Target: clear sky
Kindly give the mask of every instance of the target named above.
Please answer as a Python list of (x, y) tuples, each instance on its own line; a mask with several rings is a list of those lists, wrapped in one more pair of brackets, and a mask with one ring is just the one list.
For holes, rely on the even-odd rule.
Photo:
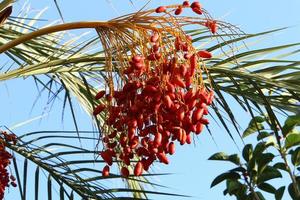
[[(175, 155), (170, 158), (170, 163), (168, 166), (156, 165), (153, 171), (163, 173), (173, 173), (173, 175), (160, 177), (153, 179), (158, 183), (166, 186), (170, 188), (163, 191), (190, 195), (194, 197), (193, 199), (212, 200), (231, 199), (222, 195), (224, 184), (212, 189), (209, 188), (211, 182), (216, 175), (228, 169), (230, 165), (206, 160), (210, 155), (218, 151), (236, 152), (237, 150), (223, 129), (219, 128), (216, 124), (212, 123), (211, 128), (218, 146), (216, 146), (209, 135), (206, 130), (197, 140), (195, 145), (179, 147)], [(238, 26), (246, 33), (253, 33), (288, 26), (292, 28), (269, 36), (263, 43), (268, 46), (272, 45), (283, 44), (294, 42), (300, 42), (300, 16), (299, 12), (300, 4), (300, 0), (288, 0), (284, 1), (264, 0), (241, 1), (235, 0), (204, 0), (200, 2), (211, 13), (213, 17), (227, 21)], [(0, 125), (6, 125), (11, 127), (15, 124), (40, 115), (43, 108), (46, 102), (46, 96), (42, 96), (31, 112), (32, 103), (37, 97), (38, 94), (32, 81), (24, 80), (15, 80), (4, 83), (0, 83), (0, 93), (1, 99), (0, 110), (2, 114), (0, 116)], [(107, 20), (120, 15), (135, 11), (148, 1), (143, 0), (133, 0), (134, 6), (130, 5), (129, 0), (86, 0), (82, 1), (66, 0), (57, 0), (60, 6), (66, 22), (90, 20)], [(16, 133), (25, 131), (66, 129), (67, 130), (73, 128), (72, 123), (67, 117), (62, 125), (60, 116), (61, 112), (61, 106), (59, 109), (51, 111), (48, 116), (16, 129)], [(49, 7), (44, 17), (47, 19), (58, 19), (59, 17), (52, 0), (28, 0), (27, 3), (29, 3), (34, 11)], [(91, 127), (90, 123), (84, 112), (78, 108), (77, 114), (81, 116), (80, 128), (85, 131)], [(154, 8), (163, 4), (170, 4), (183, 1), (168, 0), (164, 1), (153, 0), (148, 6)], [(248, 115), (244, 113), (239, 113), (238, 107), (236, 111), (236, 115), (246, 120), (240, 121), (243, 128), (249, 121)], [(19, 199), (18, 193), (11, 191), (7, 199), (15, 200)], [(19, 0), (16, 4), (14, 11), (15, 16), (18, 10), (25, 1)], [(181, 199), (183, 198), (161, 197), (162, 200), (175, 199)], [(250, 47), (255, 48), (261, 45)]]

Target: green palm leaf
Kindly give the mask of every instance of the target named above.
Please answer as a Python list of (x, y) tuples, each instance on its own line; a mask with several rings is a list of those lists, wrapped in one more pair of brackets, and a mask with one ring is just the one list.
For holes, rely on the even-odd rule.
[[(21, 199), (24, 199), (33, 193), (35, 194), (35, 199), (43, 199), (42, 192), (47, 186), (48, 194), (48, 199), (56, 199), (54, 193), (59, 187), (60, 193), (59, 192), (60, 199), (116, 199), (146, 199), (148, 194), (161, 195), (176, 195), (142, 188), (135, 188), (128, 189), (125, 184), (124, 187), (115, 187), (108, 182), (111, 180), (122, 183), (122, 178), (120, 175), (111, 173), (109, 177), (102, 177), (101, 165), (105, 164), (104, 160), (95, 159), (95, 155), (99, 154), (99, 151), (95, 150), (94, 145), (99, 140), (89, 136), (96, 132), (84, 131), (80, 132), (80, 138), (83, 147), (79, 147), (78, 136), (74, 136), (75, 131), (41, 131), (28, 133), (20, 136), (16, 145), (10, 144), (6, 146), (14, 152), (14, 169), (17, 177)], [(130, 176), (128, 181), (132, 181), (141, 185), (147, 185), (159, 187), (161, 186), (152, 183), (141, 177)], [(34, 176), (30, 175), (29, 169), (35, 169)], [(156, 176), (160, 174), (149, 174), (145, 176)], [(134, 194), (131, 198), (126, 192), (127, 192)], [(21, 160), (23, 160), (23, 166), (21, 166)], [(34, 184), (34, 188), (29, 186)]]

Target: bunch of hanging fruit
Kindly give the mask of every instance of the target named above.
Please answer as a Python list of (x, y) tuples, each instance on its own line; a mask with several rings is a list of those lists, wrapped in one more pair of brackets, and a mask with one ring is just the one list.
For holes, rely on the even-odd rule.
[(4, 197), (4, 193), (6, 188), (10, 185), (14, 187), (16, 187), (17, 186), (15, 181), (16, 181), (15, 177), (9, 174), (8, 168), (10, 164), (10, 159), (12, 159), (12, 155), (7, 151), (6, 150), (5, 143), (9, 142), (10, 143), (14, 143), (16, 142), (16, 138), (14, 134), (10, 134), (4, 131), (0, 131), (0, 200), (2, 200)]
[[(204, 84), (203, 73), (206, 73), (205, 61), (211, 58), (212, 54), (205, 50), (196, 50), (192, 44), (192, 37), (186, 34), (181, 28), (176, 17), (182, 13), (183, 9), (190, 8), (199, 15), (203, 13), (200, 3), (184, 1), (182, 5), (170, 6), (160, 6), (152, 12), (156, 15), (164, 14), (169, 17), (170, 26), (159, 28), (141, 26), (134, 35), (136, 41), (142, 40), (141, 45), (130, 46), (128, 55), (119, 59), (123, 66), (119, 71), (121, 81), (117, 84), (111, 84), (110, 91), (100, 90), (95, 98), (101, 102), (95, 107), (93, 112), (94, 116), (105, 115), (105, 122), (102, 127), (104, 148), (100, 155), (107, 164), (102, 171), (103, 176), (109, 176), (110, 168), (114, 161), (119, 161), (121, 175), (126, 178), (131, 174), (138, 176), (142, 175), (143, 171), (148, 171), (149, 167), (157, 160), (165, 164), (170, 163), (167, 156), (175, 153), (175, 144), (192, 144), (193, 136), (201, 133), (203, 129), (209, 122), (205, 117), (208, 113), (208, 106), (212, 104), (215, 93)], [(211, 19), (201, 24), (205, 26), (213, 33), (217, 32), (217, 23)]]

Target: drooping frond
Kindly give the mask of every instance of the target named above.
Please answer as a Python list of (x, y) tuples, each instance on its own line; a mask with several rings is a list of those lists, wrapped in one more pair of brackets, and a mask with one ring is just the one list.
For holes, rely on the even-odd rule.
[[(80, 136), (83, 146), (79, 147), (78, 139), (74, 131), (41, 131), (39, 132), (32, 132), (19, 136), (16, 144), (6, 144), (9, 149), (14, 153), (14, 159), (12, 164), (15, 171), (18, 187), (21, 199), (28, 197), (35, 197), (35, 199), (43, 199), (43, 191), (47, 191), (48, 195), (48, 199), (78, 199), (76, 198), (85, 199), (146, 199), (142, 197), (138, 198), (128, 197), (127, 192), (132, 192), (137, 194), (170, 195), (174, 195), (139, 187), (128, 189), (125, 185), (117, 187), (116, 185), (122, 185), (121, 175), (111, 173), (109, 177), (101, 177), (101, 166), (104, 161), (99, 159), (95, 160), (94, 155), (98, 153), (92, 146), (99, 140), (90, 136), (95, 132), (87, 131), (80, 132)], [(154, 183), (132, 176), (127, 181), (150, 186), (161, 187)], [(160, 174), (152, 174), (147, 177), (156, 176)], [(110, 181), (120, 184), (109, 184)], [(29, 186), (34, 184), (34, 188)]]

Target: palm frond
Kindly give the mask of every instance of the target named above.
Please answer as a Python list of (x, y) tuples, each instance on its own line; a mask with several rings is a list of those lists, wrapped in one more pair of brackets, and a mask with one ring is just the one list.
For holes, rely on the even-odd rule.
[[(32, 132), (19, 136), (17, 145), (7, 144), (7, 147), (14, 152), (14, 169), (18, 182), (21, 199), (27, 199), (31, 194), (35, 194), (36, 199), (42, 199), (42, 191), (48, 190), (48, 199), (57, 199), (56, 196), (60, 196), (60, 199), (70, 199), (74, 198), (89, 199), (146, 199), (147, 194), (163, 195), (176, 195), (170, 193), (165, 193), (143, 188), (128, 188), (124, 185), (123, 187), (117, 187), (113, 185), (122, 185), (122, 178), (120, 175), (111, 173), (109, 177), (102, 177), (101, 165), (105, 164), (103, 160), (97, 159), (94, 156), (100, 152), (94, 149), (94, 144), (99, 139), (89, 136), (96, 132), (88, 131), (81, 131), (80, 136), (73, 136), (76, 131), (41, 131), (39, 132)], [(160, 187), (159, 185), (153, 184), (142, 177), (131, 176), (128, 180), (133, 181), (142, 185), (146, 185)], [(77, 146), (79, 137), (82, 142), (82, 147)], [(29, 169), (35, 169), (34, 175), (30, 175)], [(160, 174), (148, 174), (147, 177), (156, 176)], [(109, 184), (112, 181), (121, 183), (119, 184)], [(136, 195), (131, 197), (130, 193)], [(34, 184), (34, 188), (29, 186)], [(23, 167), (21, 161), (23, 159)], [(56, 190), (59, 189), (59, 194)]]
[[(233, 114), (232, 109), (227, 105), (222, 93), (230, 94), (246, 112), (249, 112), (251, 117), (254, 117), (254, 113), (266, 114), (260, 112), (265, 112), (273, 119), (277, 119), (276, 112), (286, 115), (286, 112), (290, 112), (295, 113), (299, 112), (299, 107), (298, 103), (300, 98), (300, 93), (299, 86), (300, 82), (297, 78), (300, 68), (299, 61), (286, 59), (286, 57), (294, 55), (299, 52), (299, 43), (291, 44), (259, 49), (250, 51), (246, 50), (226, 58), (222, 57), (211, 60), (207, 65), (213, 84), (214, 89), (220, 101), (216, 101), (227, 114), (233, 124), (237, 127), (237, 121)], [(211, 50), (220, 50), (224, 44), (218, 45), (208, 48)], [(279, 120), (272, 120), (273, 127), (280, 125)], [(266, 33), (253, 34), (243, 37), (255, 37)], [(227, 43), (236, 42), (237, 38), (226, 42)], [(264, 110), (257, 111), (257, 106)], [(213, 108), (218, 114), (217, 106)], [(275, 133), (278, 130), (274, 129)]]

